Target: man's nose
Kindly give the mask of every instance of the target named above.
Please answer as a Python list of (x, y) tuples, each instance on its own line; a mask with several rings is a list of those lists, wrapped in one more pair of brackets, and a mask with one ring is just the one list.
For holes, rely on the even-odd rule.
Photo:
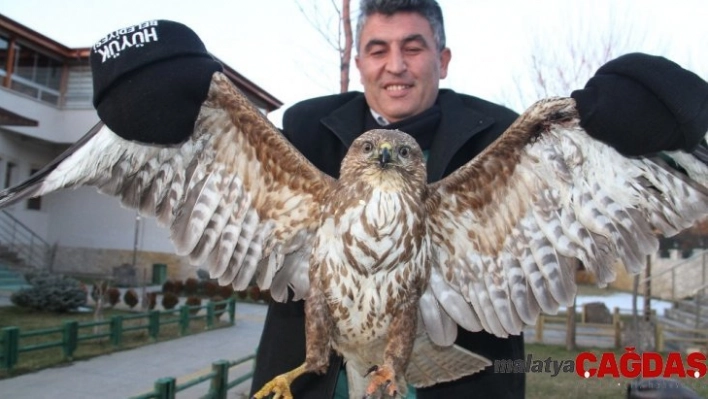
[(403, 54), (400, 50), (394, 50), (390, 52), (389, 57), (387, 61), (387, 71), (393, 74), (397, 74), (398, 75), (404, 73), (407, 69), (406, 61)]

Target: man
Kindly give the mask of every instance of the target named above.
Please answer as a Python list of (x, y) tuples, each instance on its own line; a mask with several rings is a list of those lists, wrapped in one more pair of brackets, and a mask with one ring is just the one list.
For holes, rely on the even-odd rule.
[[(439, 180), (473, 158), (502, 133), (518, 116), (513, 111), (477, 98), (439, 89), (439, 81), (445, 78), (452, 53), (446, 46), (441, 8), (434, 0), (362, 0), (356, 38), (356, 64), (365, 93), (352, 92), (303, 101), (286, 111), (283, 120), (283, 133), (315, 166), (334, 177), (338, 176), (341, 161), (353, 140), (365, 131), (383, 126), (404, 131), (414, 136), (426, 154), (429, 181)], [(257, 357), (252, 388), (254, 392), (274, 377), (300, 365), (305, 357), (304, 307), (302, 301), (270, 305)], [(622, 113), (614, 102), (602, 103), (608, 89), (618, 88), (618, 97), (609, 95), (616, 102), (625, 103), (620, 94), (644, 96), (644, 102), (657, 101), (645, 87), (638, 88), (632, 79), (612, 74), (608, 79), (598, 76), (599, 85), (575, 93), (586, 129), (601, 127), (608, 134), (599, 138), (619, 148), (634, 141), (628, 133), (624, 139), (614, 132), (623, 129), (621, 119), (641, 115), (642, 108)], [(495, 373), (489, 368), (472, 376), (417, 391), (417, 398), (449, 397), (524, 398), (524, 375)], [(499, 338), (485, 332), (470, 332), (460, 329), (456, 343), (490, 359), (524, 359), (523, 335)], [(302, 375), (291, 386), (295, 398), (330, 398), (336, 395), (346, 395), (346, 378), (341, 377), (341, 359), (333, 354), (328, 372), (324, 376)], [(641, 146), (639, 153), (647, 153), (685, 144), (686, 131), (659, 147)], [(691, 146), (695, 145), (708, 128), (708, 112), (698, 116), (701, 127), (692, 132)], [(673, 116), (656, 115), (662, 128), (675, 122)], [(639, 55), (639, 60), (625, 60), (619, 67), (642, 63), (647, 56)], [(695, 97), (707, 99), (708, 88), (702, 87)], [(636, 133), (651, 139), (652, 128)]]

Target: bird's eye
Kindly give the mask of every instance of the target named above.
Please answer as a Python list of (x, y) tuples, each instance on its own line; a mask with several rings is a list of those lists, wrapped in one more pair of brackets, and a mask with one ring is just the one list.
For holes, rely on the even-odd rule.
[(410, 152), (410, 148), (407, 146), (401, 146), (398, 151), (400, 157), (405, 158), (409, 156)]
[(363, 143), (363, 147), (362, 148), (365, 153), (368, 153), (372, 151), (374, 147), (372, 142), (367, 141)]

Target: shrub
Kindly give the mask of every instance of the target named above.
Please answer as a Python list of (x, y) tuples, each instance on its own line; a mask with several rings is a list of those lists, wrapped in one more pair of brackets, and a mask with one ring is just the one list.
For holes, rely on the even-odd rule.
[(199, 282), (197, 279), (193, 278), (189, 278), (185, 280), (184, 285), (184, 293), (187, 295), (193, 295), (197, 293), (198, 289)]
[(178, 295), (179, 295), (183, 292), (184, 288), (184, 282), (181, 280), (175, 280), (174, 283), (174, 290), (173, 292)]
[(106, 296), (107, 300), (111, 307), (115, 307), (115, 306), (120, 300), (120, 292), (118, 288), (114, 287), (110, 287), (106, 292)]
[(217, 295), (223, 298), (229, 298), (233, 296), (234, 292), (233, 286), (230, 284), (228, 285), (219, 287), (219, 291)]
[(66, 312), (77, 308), (86, 304), (86, 294), (78, 280), (64, 276), (51, 274), (44, 271), (39, 271), (25, 277), (32, 287), (23, 289), (12, 294), (11, 299), (12, 303), (21, 307), (27, 307), (39, 310), (58, 312)]
[(156, 306), (157, 302), (157, 293), (155, 292), (149, 292), (148, 294), (147, 292), (148, 309), (150, 310), (154, 310)]
[[(200, 298), (196, 296), (189, 296), (186, 301), (186, 305), (190, 307), (196, 307), (201, 305), (201, 298)], [(190, 314), (195, 315), (198, 313), (200, 309), (191, 309), (189, 310)]]
[(258, 286), (250, 286), (248, 289), (250, 298), (254, 301), (258, 302), (261, 298), (261, 292)]
[(272, 297), (270, 291), (268, 290), (262, 290), (260, 294), (260, 298), (263, 302), (268, 303), (269, 303), (272, 301)]
[(241, 291), (237, 291), (236, 293), (238, 297), (238, 298), (242, 300), (247, 299), (248, 295), (248, 291), (247, 290), (243, 290)]
[(124, 293), (123, 298), (124, 303), (130, 308), (132, 309), (133, 308), (139, 303), (139, 299), (137, 294), (134, 289), (129, 289)]
[(175, 289), (175, 285), (174, 281), (170, 280), (167, 280), (163, 283), (162, 288), (162, 292), (165, 293), (176, 293)]
[(172, 292), (168, 292), (163, 294), (162, 301), (162, 305), (164, 309), (172, 309), (177, 305), (179, 301), (179, 297), (175, 294)]
[(204, 295), (208, 297), (212, 297), (218, 294), (219, 292), (220, 287), (217, 282), (211, 281), (203, 281), (202, 283)]

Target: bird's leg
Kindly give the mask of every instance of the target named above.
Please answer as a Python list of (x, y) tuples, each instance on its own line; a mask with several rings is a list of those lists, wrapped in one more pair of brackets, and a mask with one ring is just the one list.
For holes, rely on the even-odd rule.
[(293, 381), (303, 374), (310, 372), (321, 374), (325, 372), (329, 364), (329, 357), (331, 349), (331, 342), (332, 320), (325, 301), (325, 295), (320, 293), (316, 284), (312, 284), (305, 303), (306, 352), (306, 360), (302, 365), (288, 372), (277, 376), (263, 386), (252, 398), (257, 399), (263, 399), (273, 393), (273, 399), (292, 399), (293, 397), (290, 387)]
[(417, 322), (417, 300), (408, 300), (393, 318), (387, 334), (387, 341), (384, 353), (384, 364), (377, 366), (373, 366), (369, 371), (370, 381), (366, 391), (367, 397), (375, 397), (377, 392), (381, 391), (390, 397), (405, 394), (407, 386), (399, 387), (397, 381), (400, 376), (404, 376), (413, 348), (416, 334)]
[(332, 341), (332, 335), (334, 328), (334, 322), (327, 302), (325, 293), (322, 289), (322, 281), (314, 276), (317, 271), (315, 270), (310, 277), (311, 284), (305, 304), (306, 359), (309, 371), (321, 374), (326, 371), (329, 363)]
[(301, 375), (307, 372), (307, 367), (305, 362), (302, 365), (288, 372), (277, 376), (267, 383), (257, 392), (253, 396), (254, 399), (262, 399), (267, 397), (273, 393), (273, 399), (294, 399), (290, 389), (290, 386), (295, 379)]

